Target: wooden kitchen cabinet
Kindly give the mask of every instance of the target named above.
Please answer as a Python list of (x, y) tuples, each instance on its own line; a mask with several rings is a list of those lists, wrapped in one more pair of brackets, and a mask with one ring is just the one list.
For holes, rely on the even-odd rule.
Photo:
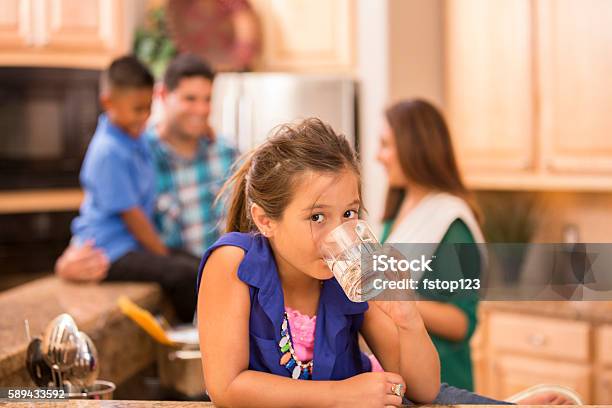
[(12, 50), (13, 52), (26, 49), (32, 41), (31, 37), (32, 25), (29, 16), (31, 8), (30, 5), (31, 2), (22, 0), (3, 0), (0, 4), (0, 48), (4, 51)]
[(460, 165), (465, 172), (524, 171), (533, 168), (533, 106), (532, 87), (531, 28), (529, 24), (531, 13), (529, 0), (498, 1), (482, 0), (451, 0), (446, 3), (446, 32), (447, 56), (446, 70), (447, 84), (447, 114)]
[[(537, 384), (554, 384), (567, 386), (579, 393), (585, 403), (612, 404), (612, 324), (608, 323), (612, 302), (580, 302), (576, 304), (569, 302), (481, 302), (478, 313), (479, 321), (477, 330), (471, 342), (476, 392), (502, 400)], [(601, 316), (607, 316), (603, 322)]]
[(612, 400), (612, 369), (600, 372), (596, 375), (597, 379), (595, 389), (595, 403), (605, 405), (609, 404)]
[(473, 335), (470, 340), (471, 356), (472, 367), (474, 387), (477, 390), (485, 390), (490, 388), (488, 385), (488, 374), (487, 370), (488, 366), (488, 358), (486, 346), (488, 340), (487, 337), (489, 331), (487, 327), (487, 321), (479, 320)]
[(526, 355), (555, 358), (562, 355), (566, 361), (583, 362), (588, 362), (590, 354), (590, 325), (585, 322), (576, 322), (559, 319), (525, 316), (508, 313), (497, 312), (491, 315), (489, 319), (490, 337), (491, 346), (497, 351), (507, 351), (520, 353)]
[(579, 393), (585, 401), (591, 401), (591, 385), (590, 366), (586, 364), (579, 364), (510, 355), (501, 355), (491, 365), (491, 376), (496, 379), (492, 384), (491, 394), (494, 398), (503, 399), (522, 391), (534, 385), (543, 383), (560, 385), (569, 387)]
[(595, 403), (600, 404), (610, 404), (612, 401), (612, 325), (604, 325), (597, 330), (596, 341), (596, 356), (598, 363), (595, 378)]
[(116, 56), (126, 53), (131, 49), (132, 33), (135, 23), (135, 17), (141, 1), (98, 0), (4, 0), (0, 6), (0, 43), (2, 47), (0, 51), (0, 64), (18, 66), (71, 67), (86, 68), (103, 68)]
[(45, 30), (46, 35), (44, 41), (45, 48), (62, 50), (83, 51), (96, 50), (101, 53), (119, 51), (126, 47), (121, 47), (122, 37), (121, 32), (123, 28), (121, 22), (123, 9), (120, 0), (46, 0), (45, 4), (47, 8), (44, 18)]
[(489, 361), (489, 391), (497, 398), (506, 398), (537, 384), (546, 383), (568, 386), (576, 391), (586, 400), (591, 400), (590, 334), (591, 330), (589, 323), (544, 317), (519, 315), (514, 313), (494, 312), (488, 318), (489, 338), (489, 356), (497, 356)]
[(460, 164), (469, 187), (487, 189), (534, 189), (611, 191), (612, 187), (612, 118), (608, 111), (612, 103), (612, 30), (612, 3), (606, 0), (517, 0), (508, 2), (481, 0), (449, 0), (446, 4), (445, 44), (447, 61), (445, 75), (446, 97), (446, 111)]
[(355, 0), (252, 0), (251, 2), (261, 20), (262, 34), (262, 55), (257, 66), (258, 70), (287, 71), (318, 71), (349, 72), (353, 69), (354, 51), (354, 36)]
[(598, 360), (604, 365), (612, 369), (612, 325), (605, 325), (599, 328), (598, 327), (596, 338), (597, 356)]
[(543, 160), (547, 170), (556, 173), (612, 174), (612, 116), (609, 111), (612, 104), (612, 34), (612, 3), (606, 0), (538, 0), (537, 4), (538, 24), (538, 45), (540, 108), (540, 131)]

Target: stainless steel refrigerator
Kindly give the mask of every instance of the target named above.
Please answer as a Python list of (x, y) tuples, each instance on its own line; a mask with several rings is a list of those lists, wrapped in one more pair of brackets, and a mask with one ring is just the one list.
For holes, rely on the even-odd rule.
[(314, 116), (330, 124), (336, 131), (345, 135), (354, 147), (357, 139), (356, 116), (356, 93), (354, 80), (349, 77), (329, 75), (271, 73), (222, 73), (215, 78), (213, 88), (212, 110), (210, 120), (217, 133), (233, 141), (242, 153), (247, 151), (264, 141), (274, 127), (280, 124)]

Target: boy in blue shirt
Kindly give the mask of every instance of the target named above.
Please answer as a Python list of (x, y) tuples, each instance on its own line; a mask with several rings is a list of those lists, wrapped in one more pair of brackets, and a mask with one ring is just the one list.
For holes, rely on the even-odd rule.
[(153, 281), (159, 283), (172, 302), (179, 318), (183, 321), (191, 321), (195, 308), (195, 295), (194, 286), (198, 265), (197, 260), (176, 252), (171, 253), (158, 235), (152, 222), (155, 203), (155, 174), (151, 154), (145, 140), (141, 137), (151, 110), (154, 81), (153, 77), (146, 67), (133, 56), (125, 56), (115, 60), (102, 75), (100, 99), (105, 113), (100, 116), (97, 128), (88, 148), (80, 173), (80, 181), (86, 195), (80, 209), (80, 215), (71, 223), (74, 240), (78, 243), (91, 242), (104, 251), (111, 263), (106, 280), (141, 281)]

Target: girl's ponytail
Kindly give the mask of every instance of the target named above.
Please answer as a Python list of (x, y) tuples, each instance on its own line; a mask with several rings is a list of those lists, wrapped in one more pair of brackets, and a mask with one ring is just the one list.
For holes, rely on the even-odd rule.
[(233, 174), (225, 183), (217, 196), (217, 200), (224, 196), (226, 192), (231, 191), (230, 205), (227, 216), (225, 231), (227, 233), (236, 231), (239, 232), (248, 232), (252, 230), (253, 226), (249, 215), (247, 185), (248, 174), (253, 160), (253, 151), (243, 156), (236, 164), (242, 163)]

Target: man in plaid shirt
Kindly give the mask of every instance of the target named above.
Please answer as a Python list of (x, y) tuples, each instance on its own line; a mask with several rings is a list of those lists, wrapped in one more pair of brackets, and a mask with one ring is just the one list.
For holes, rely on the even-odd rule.
[(229, 174), (229, 170), (236, 157), (236, 150), (221, 139), (214, 141), (206, 139), (201, 141), (192, 159), (180, 156), (158, 139), (159, 135), (152, 130), (146, 134), (154, 155), (156, 167), (157, 203), (155, 215), (155, 224), (167, 246), (174, 248), (181, 248), (198, 257), (218, 239), (222, 215), (222, 207), (218, 202), (215, 206), (216, 195)]
[[(230, 168), (238, 153), (225, 139), (215, 135), (208, 122), (214, 73), (198, 56), (183, 53), (173, 60), (165, 73), (163, 88), (160, 95), (164, 109), (163, 117), (158, 124), (149, 127), (144, 137), (151, 151), (156, 172), (156, 206), (154, 218), (156, 228), (165, 244), (175, 254), (180, 254), (186, 270), (194, 273), (179, 274), (178, 269), (173, 271), (158, 270), (153, 276), (146, 276), (136, 267), (123, 268), (120, 280), (143, 281), (157, 281), (157, 275), (164, 279), (173, 279), (171, 286), (183, 288), (184, 307), (195, 311), (195, 281), (201, 256), (220, 234), (223, 213), (221, 204), (214, 203), (218, 192), (230, 173)], [(106, 279), (110, 264), (103, 251), (95, 247), (95, 243), (88, 242), (80, 246), (71, 244), (57, 261), (55, 267), (56, 274), (64, 279), (84, 281), (98, 281)]]
[(237, 151), (222, 138), (216, 136), (208, 124), (213, 73), (197, 56), (186, 54), (178, 57), (170, 64), (164, 77), (164, 87), (161, 93), (165, 118), (156, 126), (151, 126), (145, 136), (151, 149), (156, 169), (157, 197), (155, 224), (167, 246), (182, 249), (198, 257), (218, 239), (222, 212), (221, 204), (214, 205), (216, 195), (229, 175), (231, 166), (237, 156)]

